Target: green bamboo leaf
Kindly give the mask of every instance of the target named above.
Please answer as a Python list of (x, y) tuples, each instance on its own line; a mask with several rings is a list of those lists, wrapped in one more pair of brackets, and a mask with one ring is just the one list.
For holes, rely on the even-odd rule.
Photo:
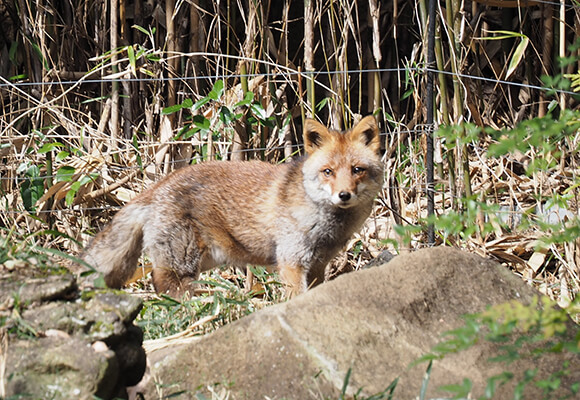
[(529, 43), (529, 38), (522, 35), (522, 39), (516, 48), (513, 54), (509, 63), (508, 68), (506, 75), (506, 79), (510, 77), (516, 69), (524, 57), (525, 51)]
[(137, 77), (136, 70), (136, 59), (134, 50), (133, 46), (130, 45), (126, 47), (127, 51), (127, 53), (132, 74), (136, 77)]
[(131, 27), (138, 30), (149, 37), (150, 33), (150, 32), (146, 30), (146, 29), (136, 24)]
[(48, 62), (44, 56), (44, 55), (41, 49), (36, 43), (32, 43), (32, 46), (34, 51), (37, 55), (42, 63), (46, 71), (50, 70)]
[(501, 30), (496, 30), (498, 31), (485, 31), (492, 34), (498, 34), (500, 35), (482, 37), (478, 37), (477, 39), (482, 40), (499, 40), (518, 37), (523, 38), (527, 36), (517, 32)]

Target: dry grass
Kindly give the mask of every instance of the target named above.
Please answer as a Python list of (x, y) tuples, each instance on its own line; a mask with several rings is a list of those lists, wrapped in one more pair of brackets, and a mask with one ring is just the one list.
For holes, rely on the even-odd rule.
[[(8, 36), (18, 44), (11, 62), (0, 65), (0, 161), (1, 240), (12, 243), (9, 258), (30, 245), (74, 254), (130, 199), (175, 168), (209, 159), (261, 159), (278, 163), (299, 154), (302, 119), (313, 114), (331, 126), (341, 127), (375, 110), (384, 136), (385, 187), (364, 230), (350, 242), (346, 253), (334, 261), (328, 276), (359, 269), (384, 250), (400, 253), (429, 245), (420, 228), (426, 218), (424, 104), (426, 26), (424, 2), (395, 2), (392, 9), (384, 7), (371, 15), (366, 2), (353, 1), (317, 3), (307, 11), (300, 2), (225, 2), (202, 5), (192, 0), (171, 11), (153, 1), (153, 9), (136, 10), (119, 23), (118, 47), (111, 49), (112, 38), (104, 35), (112, 18), (105, 9), (89, 13), (89, 3), (81, 0), (73, 11), (67, 2), (46, 2), (42, 10), (31, 3), (18, 14), (15, 0), (0, 5), (0, 16)], [(475, 137), (436, 141), (436, 213), (440, 217), (438, 243), (462, 248), (502, 262), (528, 282), (566, 306), (577, 294), (580, 283), (580, 241), (572, 236), (538, 248), (538, 242), (559, 233), (540, 228), (532, 210), (558, 199), (562, 228), (578, 221), (579, 134), (571, 133), (559, 140), (553, 153), (557, 160), (549, 168), (528, 174), (525, 167), (546, 156), (540, 146), (531, 146), (525, 151), (490, 157), (488, 147), (503, 140), (481, 131)], [(481, 127), (510, 128), (547, 112), (550, 105), (557, 111), (579, 108), (577, 98), (562, 90), (550, 95), (534, 86), (543, 84), (540, 75), (552, 75), (550, 87), (564, 83), (560, 73), (576, 73), (577, 60), (551, 71), (555, 8), (548, 5), (518, 9), (508, 26), (497, 26), (505, 10), (479, 3), (478, 9), (453, 10), (450, 1), (440, 13), (437, 52), (436, 123), (442, 126), (470, 121)], [(579, 8), (567, 8), (559, 30), (566, 45), (576, 42)], [(579, 49), (566, 46), (563, 55), (575, 59)], [(17, 27), (37, 27), (25, 37)], [(498, 30), (514, 32), (510, 37), (501, 39)], [(52, 23), (49, 16), (67, 23)], [(149, 291), (146, 281), (139, 290)]]

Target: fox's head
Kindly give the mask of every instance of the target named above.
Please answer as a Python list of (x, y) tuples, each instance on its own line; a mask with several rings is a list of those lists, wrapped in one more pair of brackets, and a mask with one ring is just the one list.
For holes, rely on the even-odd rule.
[(383, 165), (380, 158), (380, 144), (378, 128), (374, 117), (367, 116), (351, 129), (345, 132), (330, 130), (318, 122), (310, 119), (305, 121), (304, 130), (304, 144), (307, 157), (303, 165), (304, 185), (307, 193), (314, 201), (342, 208), (350, 208), (362, 203), (370, 203), (381, 189), (383, 180)]

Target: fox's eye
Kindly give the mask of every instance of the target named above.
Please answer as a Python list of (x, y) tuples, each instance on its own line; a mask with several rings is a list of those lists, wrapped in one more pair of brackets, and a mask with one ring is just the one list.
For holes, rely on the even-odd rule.
[(333, 170), (329, 168), (326, 168), (322, 171), (324, 175), (328, 177), (333, 175)]
[(358, 167), (356, 166), (352, 168), (352, 172), (354, 175), (358, 175), (364, 173), (366, 169), (362, 167)]

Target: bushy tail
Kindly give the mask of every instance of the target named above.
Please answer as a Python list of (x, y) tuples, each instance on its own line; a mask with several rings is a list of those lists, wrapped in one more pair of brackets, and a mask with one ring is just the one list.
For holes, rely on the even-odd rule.
[(82, 255), (82, 259), (104, 275), (105, 283), (112, 288), (120, 288), (133, 274), (142, 251), (143, 243), (143, 226), (147, 217), (146, 206), (138, 203), (129, 203), (112, 220), (89, 244)]

